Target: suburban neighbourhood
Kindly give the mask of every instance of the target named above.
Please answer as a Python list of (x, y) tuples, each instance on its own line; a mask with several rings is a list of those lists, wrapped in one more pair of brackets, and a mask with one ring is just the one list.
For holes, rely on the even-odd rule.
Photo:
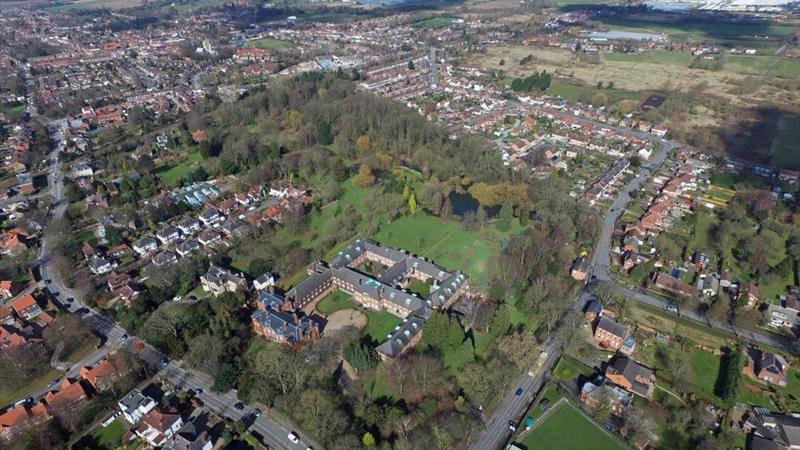
[(800, 449), (800, 209), (800, 19), (796, 4), (787, 1), (653, 2), (468, 0), (443, 2), (143, 0), (8, 0), (0, 11), (0, 445), (12, 449), (475, 449)]

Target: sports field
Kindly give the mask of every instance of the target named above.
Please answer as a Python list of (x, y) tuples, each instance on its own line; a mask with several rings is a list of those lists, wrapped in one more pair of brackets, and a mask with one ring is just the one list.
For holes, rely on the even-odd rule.
[(245, 46), (249, 48), (257, 48), (273, 50), (282, 50), (291, 47), (292, 43), (288, 41), (271, 38), (263, 38), (259, 39), (251, 40), (246, 42)]
[(575, 449), (590, 450), (603, 450), (626, 449), (630, 448), (619, 439), (607, 432), (569, 402), (562, 402), (531, 430), (525, 434), (522, 443), (528, 450), (542, 449), (553, 450), (571, 450)]

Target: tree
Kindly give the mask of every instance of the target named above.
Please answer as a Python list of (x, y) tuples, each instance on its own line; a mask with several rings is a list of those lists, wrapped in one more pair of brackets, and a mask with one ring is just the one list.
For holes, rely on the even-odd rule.
[(457, 321), (451, 319), (444, 313), (438, 312), (434, 312), (426, 323), (424, 331), (422, 335), (422, 342), (432, 348), (445, 353), (455, 350), (463, 341), (464, 335), (463, 331)]
[(417, 204), (415, 195), (412, 191), (408, 198), (408, 203), (409, 211), (413, 214), (415, 214), (417, 209)]
[(497, 224), (497, 229), (504, 232), (509, 230), (511, 226), (511, 221), (513, 218), (513, 207), (510, 200), (503, 203), (503, 204), (500, 210), (499, 216)]
[(415, 66), (413, 60), (409, 60), (407, 67), (408, 67), (408, 70), (415, 70)]
[(263, 258), (258, 257), (251, 260), (248, 264), (248, 269), (247, 271), (251, 278), (256, 278), (266, 273), (271, 273), (271, 268), (268, 262)]
[(359, 168), (358, 174), (354, 177), (353, 182), (357, 187), (365, 188), (374, 185), (376, 179), (372, 172), (372, 168), (367, 164), (362, 163)]
[(499, 65), (502, 66), (506, 65), (505, 64), (505, 60), (503, 59), (502, 59), (499, 61)]
[(596, 86), (598, 90), (603, 88), (603, 83), (602, 81), (598, 81)]
[(741, 380), (742, 353), (740, 349), (736, 348), (731, 349), (726, 347), (721, 358), (720, 369), (715, 389), (716, 394), (729, 406), (733, 406), (737, 398)]
[(318, 140), (321, 145), (331, 145), (334, 141), (331, 130), (331, 125), (329, 121), (325, 120), (318, 123), (317, 130)]
[[(374, 447), (376, 444), (376, 440), (374, 436), (369, 432), (365, 432), (362, 438), (362, 442), (365, 447), (370, 448)], [(412, 64), (412, 62), (409, 63)]]
[(538, 358), (538, 354), (536, 340), (532, 332), (523, 331), (518, 333), (507, 335), (500, 338), (497, 342), (497, 347), (498, 351), (505, 355), (517, 368), (520, 373), (531, 369)]

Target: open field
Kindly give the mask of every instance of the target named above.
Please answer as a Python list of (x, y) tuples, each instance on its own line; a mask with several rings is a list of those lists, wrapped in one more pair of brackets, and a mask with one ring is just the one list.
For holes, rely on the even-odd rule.
[[(776, 134), (772, 142), (771, 151), (771, 155), (772, 163), (780, 167), (797, 170), (800, 169), (800, 115), (783, 114), (779, 120)], [(800, 72), (800, 67), (797, 71)]]
[(627, 445), (607, 432), (577, 408), (567, 401), (559, 405), (557, 410), (552, 412), (524, 436), (522, 443), (527, 449), (570, 450), (574, 449), (595, 450), (628, 449)]
[(292, 46), (292, 43), (288, 41), (270, 38), (262, 38), (260, 39), (251, 40), (246, 42), (245, 46), (249, 48), (257, 48), (275, 50), (281, 50), (289, 48)]
[(62, 376), (64, 373), (55, 369), (50, 369), (39, 376), (29, 380), (20, 388), (15, 390), (11, 389), (6, 386), (0, 386), (0, 405), (7, 405), (27, 396), (31, 391), (45, 386), (54, 379)]
[(435, 17), (423, 20), (412, 25), (415, 27), (422, 28), (434, 28), (446, 26), (451, 24), (458, 20), (458, 18), (452, 17)]
[(169, 167), (165, 166), (156, 169), (156, 173), (164, 184), (169, 187), (175, 187), (180, 183), (181, 179), (185, 177), (202, 162), (202, 157), (198, 151), (190, 154), (187, 158), (178, 164)]

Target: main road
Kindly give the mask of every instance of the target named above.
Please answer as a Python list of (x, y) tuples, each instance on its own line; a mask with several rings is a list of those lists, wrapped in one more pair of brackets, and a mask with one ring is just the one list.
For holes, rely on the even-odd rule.
[[(78, 292), (66, 286), (53, 266), (51, 255), (53, 245), (51, 233), (44, 233), (38, 257), (40, 274), (48, 293), (59, 307), (69, 313), (80, 314), (104, 341), (98, 349), (69, 368), (63, 376), (76, 377), (81, 367), (96, 364), (113, 351), (122, 348), (132, 348), (137, 339), (130, 337), (124, 329), (83, 302)], [(202, 374), (196, 374), (182, 368), (179, 362), (171, 361), (162, 352), (145, 343), (143, 348), (133, 350), (150, 366), (159, 368), (158, 376), (181, 388), (200, 390), (198, 396), (206, 406), (221, 416), (237, 420), (246, 416), (252, 418), (254, 410), (243, 405), (238, 405), (239, 401), (234, 392), (220, 393), (212, 392), (213, 379)], [(65, 198), (62, 169), (60, 154), (64, 147), (67, 123), (62, 120), (50, 123), (48, 127), (53, 139), (53, 150), (49, 159), (48, 182), (53, 200), (48, 215), (50, 223), (62, 222), (69, 203)], [(288, 438), (290, 431), (277, 423), (265, 414), (255, 418), (251, 426), (271, 448), (286, 450), (305, 449), (307, 439), (293, 444)], [(54, 383), (29, 395), (37, 402), (55, 385)]]
[[(558, 343), (554, 339), (544, 348), (548, 355), (540, 370), (533, 377), (526, 373), (518, 379), (512, 391), (505, 398), (485, 425), (486, 429), (481, 437), (471, 448), (475, 450), (490, 450), (502, 448), (513, 435), (510, 424), (518, 425), (536, 395), (548, 380), (556, 363), (561, 355), (561, 350)], [(643, 133), (620, 129), (620, 131), (653, 141), (659, 144), (660, 148), (640, 170), (628, 184), (621, 188), (613, 204), (604, 215), (598, 235), (598, 241), (591, 259), (592, 266), (605, 268), (606, 277), (610, 261), (610, 253), (613, 229), (618, 216), (630, 200), (630, 193), (640, 188), (643, 182), (666, 160), (674, 146), (673, 142)], [(580, 310), (591, 295), (592, 284), (588, 284), (577, 296), (572, 307)], [(569, 116), (580, 122), (593, 123), (592, 121), (564, 113), (558, 115)], [(522, 395), (515, 394), (521, 387)]]

